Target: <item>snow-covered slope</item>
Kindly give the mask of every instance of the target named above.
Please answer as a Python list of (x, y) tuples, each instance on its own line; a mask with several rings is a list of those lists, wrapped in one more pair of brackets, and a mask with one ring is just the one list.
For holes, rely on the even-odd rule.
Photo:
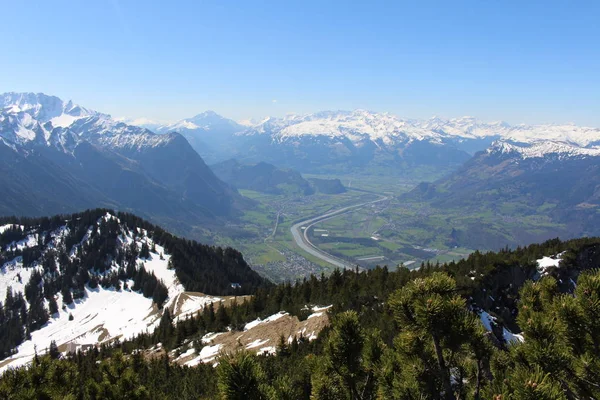
[(491, 152), (498, 152), (524, 158), (540, 158), (549, 155), (556, 155), (563, 158), (578, 156), (595, 156), (600, 155), (600, 129), (573, 125), (559, 125), (555, 124), (535, 125), (527, 125), (523, 124), (512, 126), (505, 122), (497, 122), (487, 123), (479, 121), (472, 117), (445, 120), (435, 117), (429, 120), (420, 122), (421, 127), (440, 133), (446, 140), (453, 137), (458, 140), (473, 139), (488, 139), (496, 141), (486, 151)]
[[(57, 97), (31, 93), (6, 93), (0, 95), (0, 182), (9, 196), (0, 199), (0, 215), (39, 215), (77, 211), (87, 208), (116, 206), (160, 219), (185, 218), (200, 219), (229, 214), (238, 195), (216, 177), (184, 137), (178, 133), (160, 134), (113, 119), (108, 115), (79, 106), (70, 101), (65, 102)], [(47, 202), (36, 201), (35, 198), (48, 198)]]
[[(425, 120), (400, 118), (392, 114), (357, 109), (353, 111), (325, 111), (301, 115), (288, 115), (282, 118), (268, 117), (261, 121), (251, 120), (236, 123), (209, 111), (190, 118), (155, 128), (159, 132), (204, 132), (229, 126), (241, 137), (268, 136), (273, 143), (282, 145), (293, 144), (297, 146), (308, 140), (348, 140), (356, 145), (368, 141), (376, 144), (381, 147), (394, 147), (417, 141), (452, 146), (472, 152), (486, 149), (493, 140), (500, 140), (516, 144), (532, 144), (540, 142), (564, 143), (570, 146), (571, 155), (578, 148), (595, 148), (600, 142), (600, 129), (569, 124), (511, 125), (503, 121), (485, 122), (469, 116), (448, 119), (437, 117)], [(556, 148), (545, 146), (538, 146), (537, 151), (554, 152)], [(208, 146), (213, 145), (209, 137), (204, 144)], [(145, 120), (135, 125), (147, 126)]]
[(167, 141), (169, 137), (158, 136), (145, 129), (112, 119), (110, 115), (105, 114), (82, 107), (70, 101), (66, 102), (54, 96), (50, 96), (40, 93), (11, 93), (0, 94), (0, 138), (9, 143), (19, 146), (45, 145), (50, 146), (55, 145), (70, 153), (80, 142), (85, 140), (112, 149), (125, 146), (156, 146)]
[[(22, 234), (20, 239), (5, 244), (1, 250), (0, 281), (0, 297), (3, 303), (9, 291), (14, 298), (23, 293), (27, 299), (27, 287), (33, 283), (33, 274), (40, 274), (39, 291), (43, 290), (46, 298), (42, 300), (45, 308), (50, 308), (50, 296), (56, 301), (58, 309), (40, 328), (31, 331), (31, 336), (17, 347), (15, 354), (0, 362), (0, 372), (8, 368), (28, 364), (36, 352), (43, 354), (54, 340), (61, 351), (73, 351), (81, 346), (94, 345), (110, 342), (118, 338), (125, 339), (146, 332), (152, 332), (158, 324), (164, 309), (170, 309), (176, 319), (198, 312), (207, 304), (221, 301), (226, 298), (185, 292), (170, 264), (171, 255), (155, 241), (145, 229), (128, 229), (114, 214), (108, 213), (80, 233), (84, 236), (72, 245), (74, 232), (68, 223), (50, 231), (33, 228)], [(134, 277), (127, 275), (126, 268), (134, 271), (143, 269), (163, 284), (167, 290), (166, 300), (159, 305), (151, 297), (145, 297), (141, 289), (136, 289)], [(70, 265), (81, 265), (75, 279), (85, 270), (92, 280), (78, 289), (73, 289), (73, 302), (65, 301), (64, 292), (52, 293), (51, 286), (60, 281)], [(28, 249), (40, 256), (33, 261), (24, 262)], [(14, 229), (14, 225), (2, 225), (0, 234)], [(111, 242), (116, 247), (105, 255), (97, 250), (111, 247)], [(125, 261), (129, 254), (135, 254), (135, 260)], [(26, 306), (31, 310), (33, 300), (26, 300)], [(102, 239), (105, 234), (110, 234), (109, 240)], [(49, 266), (55, 262), (56, 270)], [(144, 248), (148, 249), (148, 255), (144, 254)], [(49, 257), (55, 260), (49, 264)]]
[[(393, 146), (418, 141), (424, 141), (437, 144), (453, 145), (465, 141), (478, 141), (480, 147), (474, 150), (484, 150), (492, 140), (501, 140), (505, 142), (535, 145), (537, 154), (557, 151), (556, 144), (563, 144), (570, 147), (568, 151), (571, 155), (578, 152), (589, 155), (596, 154), (581, 149), (589, 148), (596, 149), (600, 141), (600, 129), (570, 125), (520, 125), (512, 126), (505, 122), (483, 122), (471, 117), (444, 119), (437, 117), (427, 120), (401, 119), (388, 113), (380, 113), (363, 110), (353, 111), (330, 111), (304, 115), (290, 115), (283, 118), (270, 118), (257, 125), (247, 129), (238, 135), (248, 136), (257, 135), (269, 135), (274, 142), (296, 141), (302, 138), (345, 138), (356, 144), (367, 139), (381, 146)], [(555, 143), (550, 145), (538, 145), (545, 142)], [(528, 157), (532, 156), (530, 151), (524, 151)]]
[(454, 137), (466, 139), (477, 139), (489, 137), (504, 137), (511, 129), (510, 125), (505, 122), (495, 122), (487, 123), (480, 121), (473, 117), (467, 116), (461, 118), (445, 119), (434, 117), (428, 120), (420, 121), (412, 121), (423, 128), (437, 132), (441, 135), (447, 137)]
[(216, 128), (230, 127), (236, 130), (240, 130), (240, 125), (234, 121), (226, 118), (210, 110), (208, 110), (193, 117), (181, 120), (171, 124), (164, 125), (157, 129), (158, 132), (179, 132), (183, 130), (203, 130), (207, 131)]
[(534, 158), (542, 158), (552, 156), (559, 158), (557, 159), (595, 157), (600, 156), (600, 145), (585, 145), (589, 147), (580, 146), (573, 142), (550, 140), (541, 140), (537, 139), (526, 142), (517, 143), (504, 140), (494, 142), (491, 147), (486, 150), (491, 154), (499, 154), (517, 156), (523, 159)]
[(54, 127), (67, 127), (72, 124), (75, 120), (95, 115), (101, 115), (98, 112), (84, 108), (70, 101), (66, 102), (55, 96), (49, 96), (42, 93), (20, 93), (10, 92), (0, 95), (0, 105), (6, 112), (15, 114), (22, 112), (43, 123), (51, 122)]
[(161, 134), (176, 132), (184, 136), (195, 150), (205, 159), (210, 162), (214, 162), (229, 158), (230, 153), (228, 150), (233, 144), (235, 133), (243, 131), (245, 127), (230, 119), (224, 117), (212, 111), (206, 111), (191, 118), (184, 119), (173, 123), (155, 127), (154, 131)]
[(283, 118), (269, 118), (259, 125), (244, 131), (241, 135), (269, 134), (275, 141), (283, 141), (305, 136), (345, 137), (356, 143), (367, 138), (372, 141), (382, 141), (387, 144), (396, 141), (425, 140), (440, 142), (441, 135), (431, 130), (426, 129), (387, 113), (377, 113), (364, 110), (357, 110), (353, 111), (328, 111), (305, 115), (289, 115)]
[[(485, 122), (472, 117), (446, 119), (437, 117), (425, 120), (400, 118), (390, 113), (381, 113), (358, 109), (353, 111), (325, 111), (301, 115), (288, 115), (281, 118), (269, 117), (259, 121), (250, 120), (236, 123), (209, 111), (171, 124), (155, 127), (157, 133), (178, 132), (184, 135), (201, 155), (208, 156), (211, 160), (237, 158), (255, 162), (264, 161), (278, 163), (272, 152), (279, 150), (285, 156), (281, 160), (298, 158), (301, 162), (319, 163), (312, 159), (313, 146), (330, 149), (329, 153), (316, 155), (317, 160), (326, 156), (334, 159), (341, 156), (356, 159), (362, 157), (373, 158), (373, 154), (387, 152), (394, 157), (404, 158), (407, 147), (416, 154), (413, 158), (423, 158), (440, 159), (445, 157), (455, 162), (461, 158), (457, 153), (450, 155), (443, 153), (458, 150), (472, 154), (487, 149), (495, 141), (501, 141), (520, 148), (535, 147), (535, 150), (518, 150), (526, 157), (557, 152), (557, 145), (569, 146), (568, 154), (596, 155), (594, 151), (587, 151), (581, 149), (596, 149), (600, 142), (600, 129), (596, 128), (554, 124), (538, 125), (511, 125), (503, 121)], [(423, 147), (417, 151), (409, 148), (416, 145)], [(431, 155), (431, 145), (436, 146)], [(140, 122), (140, 126), (149, 126)], [(547, 142), (551, 144), (539, 145)]]
[(191, 342), (185, 343), (182, 347), (172, 351), (171, 356), (174, 361), (180, 365), (195, 366), (201, 363), (215, 363), (217, 357), (222, 354), (228, 354), (243, 350), (260, 354), (275, 354), (278, 344), (282, 336), (287, 343), (291, 343), (294, 339), (299, 340), (303, 338), (309, 341), (315, 340), (322, 329), (329, 325), (329, 316), (326, 311), (330, 306), (325, 307), (312, 307), (313, 313), (309, 315), (307, 319), (301, 321), (296, 317), (284, 312), (274, 314), (264, 319), (260, 319), (247, 323), (242, 331), (233, 331), (213, 333), (208, 333), (201, 339), (202, 347), (199, 351), (193, 347)]
[(161, 120), (142, 117), (141, 118), (121, 117), (115, 117), (115, 121), (124, 123), (126, 124), (140, 127), (145, 128), (154, 132), (158, 131), (160, 128), (170, 124), (170, 122), (165, 120)]

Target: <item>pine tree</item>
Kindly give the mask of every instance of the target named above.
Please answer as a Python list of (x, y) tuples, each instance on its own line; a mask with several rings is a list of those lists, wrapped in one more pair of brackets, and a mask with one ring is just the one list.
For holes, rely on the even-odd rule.
[(368, 338), (360, 325), (357, 313), (353, 311), (348, 311), (338, 315), (333, 322), (333, 328), (325, 346), (324, 363), (320, 363), (313, 377), (313, 390), (311, 398), (315, 400), (320, 399), (341, 399), (364, 400), (373, 398), (375, 391), (374, 377), (375, 367), (379, 362), (383, 346), (377, 332), (371, 332)]
[(60, 354), (61, 355), (57, 345), (56, 341), (52, 340), (50, 343), (50, 348), (49, 346), (48, 352), (49, 356), (53, 359), (57, 359), (60, 358)]
[(265, 381), (265, 374), (255, 356), (245, 351), (241, 351), (234, 355), (221, 357), (217, 368), (218, 378), (218, 387), (222, 400), (265, 400), (269, 398), (269, 389)]
[[(475, 368), (466, 368), (464, 363), (471, 364), (475, 362), (473, 355), (468, 349), (469, 344), (476, 340), (481, 345), (484, 333), (475, 317), (467, 310), (465, 300), (457, 294), (455, 281), (444, 273), (436, 272), (425, 278), (415, 279), (391, 296), (389, 303), (398, 324), (401, 328), (401, 332), (395, 342), (395, 349), (400, 360), (406, 359), (414, 368), (403, 367), (398, 374), (382, 377), (383, 382), (400, 380), (396, 387), (403, 387), (406, 394), (436, 398), (440, 392), (446, 400), (454, 399), (457, 394), (461, 396), (464, 390), (462, 378), (455, 377), (456, 385), (452, 384), (453, 379), (450, 372), (462, 374)], [(394, 356), (387, 356), (387, 361), (393, 360)]]
[(64, 286), (61, 292), (62, 296), (63, 304), (66, 305), (70, 304), (73, 302), (73, 298), (71, 292), (71, 290), (66, 286)]

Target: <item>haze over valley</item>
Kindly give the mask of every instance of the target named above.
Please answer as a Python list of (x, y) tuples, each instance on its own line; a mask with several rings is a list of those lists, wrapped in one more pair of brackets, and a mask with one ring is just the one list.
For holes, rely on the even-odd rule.
[[(169, 125), (129, 125), (110, 116), (46, 94), (8, 93), (1, 95), (2, 112), (0, 116), (4, 195), (0, 203), (3, 214), (34, 216), (76, 212), (86, 208), (109, 207), (141, 215), (186, 237), (240, 249), (253, 267), (274, 281), (293, 279), (343, 266), (410, 265), (417, 267), (424, 261), (448, 261), (462, 258), (475, 249), (490, 250), (523, 245), (559, 236), (567, 238), (598, 234), (597, 160), (600, 155), (600, 129), (573, 125), (512, 125), (502, 122), (486, 123), (473, 118), (415, 120), (362, 110), (327, 112), (267, 119), (248, 127), (209, 111)], [(304, 220), (313, 221), (300, 236), (293, 232), (293, 225)]]
[(276, 1), (249, 2), (112, 0), (75, 2), (6, 2), (2, 5), (0, 83), (0, 399), (97, 400), (416, 400), (600, 400), (600, 31), (598, 2), (540, 2)]

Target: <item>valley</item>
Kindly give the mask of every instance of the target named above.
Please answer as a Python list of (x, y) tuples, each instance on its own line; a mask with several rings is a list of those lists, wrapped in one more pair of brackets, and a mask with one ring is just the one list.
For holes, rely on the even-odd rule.
[[(366, 203), (362, 203), (335, 210), (319, 216), (294, 224), (291, 228), (291, 232), (295, 242), (301, 249), (339, 268), (353, 268), (352, 264), (335, 257), (313, 244), (309, 238), (311, 231), (314, 237), (314, 226), (321, 223), (339, 216), (354, 210), (388, 200), (387, 197), (381, 196), (381, 198)], [(322, 237), (328, 234), (321, 234)], [(277, 218), (279, 219), (279, 214)]]
[(3, 2), (0, 110), (0, 400), (600, 400), (600, 23), (600, 2), (288, 1), (253, 2), (112, 0)]
[(0, 177), (6, 194), (0, 199), (0, 214), (37, 216), (103, 206), (138, 214), (178, 235), (202, 242), (239, 249), (254, 269), (274, 282), (299, 279), (312, 274), (330, 273), (335, 267), (418, 266), (423, 262), (446, 262), (461, 259), (474, 250), (495, 250), (549, 239), (598, 235), (598, 165), (600, 129), (570, 125), (511, 125), (501, 122), (483, 122), (471, 117), (421, 120), (399, 118), (392, 114), (362, 110), (328, 111), (268, 118), (246, 126), (210, 111), (166, 125), (136, 125), (43, 93), (7, 93), (0, 95)]
[[(507, 246), (512, 247), (556, 237), (572, 238), (567, 225), (553, 218), (548, 212), (556, 206), (549, 201), (536, 206), (523, 199), (516, 198), (498, 204), (491, 200), (442, 207), (429, 199), (415, 197), (413, 193), (420, 186), (418, 182), (377, 176), (327, 174), (320, 177), (340, 179), (348, 189), (344, 194), (300, 196), (274, 195), (244, 190), (239, 193), (258, 202), (258, 207), (245, 213), (238, 228), (253, 233), (249, 237), (233, 239), (217, 235), (213, 237), (216, 243), (231, 245), (242, 251), (246, 259), (257, 271), (275, 281), (301, 278), (308, 273), (329, 273), (334, 267), (367, 268), (383, 265), (393, 268), (400, 264), (412, 268), (420, 266), (422, 262), (443, 263), (462, 259), (475, 250), (497, 250)], [(380, 200), (382, 196), (386, 199), (369, 205), (364, 204)], [(299, 232), (303, 226), (309, 228), (304, 232)]]
[[(460, 259), (468, 255), (472, 249), (453, 247), (435, 236), (443, 234), (445, 221), (434, 220), (429, 222), (433, 227), (430, 234), (413, 226), (415, 213), (423, 213), (416, 205), (405, 205), (397, 198), (412, 189), (417, 183), (409, 181), (398, 182), (393, 178), (356, 175), (321, 175), (325, 179), (338, 178), (348, 189), (344, 194), (299, 196), (274, 195), (245, 190), (239, 192), (259, 203), (257, 208), (244, 214), (239, 229), (251, 232), (252, 236), (232, 238), (218, 235), (212, 237), (215, 243), (234, 246), (240, 250), (253, 268), (276, 282), (301, 278), (307, 274), (330, 273), (333, 268), (372, 268), (378, 265), (386, 265), (392, 269), (401, 264), (413, 268), (428, 260), (434, 262)], [(401, 223), (401, 217), (408, 220)]]

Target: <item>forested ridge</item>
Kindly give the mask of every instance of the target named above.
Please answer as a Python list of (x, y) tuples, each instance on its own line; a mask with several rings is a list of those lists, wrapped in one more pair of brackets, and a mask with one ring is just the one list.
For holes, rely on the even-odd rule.
[(253, 293), (258, 287), (269, 284), (249, 268), (240, 253), (230, 248), (213, 247), (178, 238), (132, 214), (120, 213), (104, 209), (96, 209), (70, 215), (60, 215), (49, 218), (0, 218), (0, 226), (5, 227), (0, 234), (0, 265), (5, 273), (10, 270), (17, 271), (16, 279), (23, 291), (13, 291), (9, 283), (4, 298), (0, 300), (0, 360), (12, 354), (16, 346), (31, 337), (31, 333), (44, 325), (59, 308), (59, 302), (64, 307), (83, 297), (86, 289), (94, 289), (100, 286), (117, 290), (128, 289), (142, 294), (161, 307), (168, 295), (167, 286), (151, 272), (148, 272), (138, 260), (150, 258), (150, 253), (156, 253), (156, 246), (160, 246), (170, 256), (169, 263), (183, 287), (187, 290), (219, 295)]
[[(39, 357), (31, 367), (7, 372), (0, 381), (0, 395), (4, 398), (115, 398), (333, 399), (594, 399), (600, 397), (600, 336), (600, 273), (596, 269), (600, 255), (600, 239), (587, 238), (563, 242), (557, 239), (515, 250), (472, 254), (467, 260), (441, 265), (423, 264), (419, 270), (377, 268), (369, 271), (336, 271), (329, 276), (311, 277), (302, 281), (258, 289), (251, 299), (211, 312), (209, 308), (195, 317), (174, 325), (166, 317), (154, 334), (141, 336), (113, 347), (52, 361), (49, 356)], [(302, 318), (306, 304), (331, 304), (332, 327), (324, 330), (316, 341), (281, 339), (275, 356), (257, 356), (243, 352), (220, 359), (217, 369), (201, 365), (193, 368), (170, 365), (167, 357), (146, 359), (142, 350), (164, 340), (167, 348), (175, 348), (210, 331), (239, 328), (240, 322), (286, 309)], [(561, 266), (540, 272), (535, 260), (560, 254)], [(491, 333), (482, 326), (479, 313), (485, 309), (496, 321)], [(502, 334), (505, 328), (523, 335), (524, 341), (506, 342)], [(58, 371), (68, 371), (72, 379), (65, 380)]]

